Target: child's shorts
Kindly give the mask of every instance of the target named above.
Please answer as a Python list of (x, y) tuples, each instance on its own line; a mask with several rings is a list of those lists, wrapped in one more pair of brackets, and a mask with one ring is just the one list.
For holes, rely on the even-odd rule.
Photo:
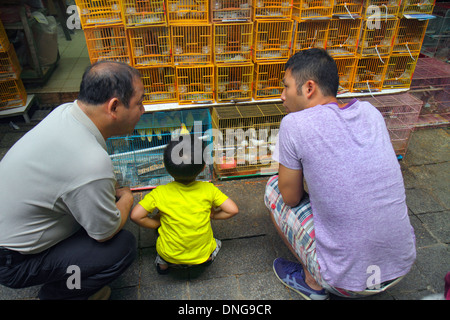
[[(170, 267), (174, 267), (183, 268), (192, 266), (193, 265), (183, 264), (176, 264), (170, 263), (161, 258), (159, 254), (157, 253), (156, 257), (155, 262), (156, 265), (161, 264), (166, 264), (170, 266)], [(220, 240), (216, 239), (215, 238), (216, 244), (216, 248), (210, 256), (209, 260), (208, 260), (203, 263), (208, 262), (212, 262), (216, 257), (220, 249), (222, 244)]]

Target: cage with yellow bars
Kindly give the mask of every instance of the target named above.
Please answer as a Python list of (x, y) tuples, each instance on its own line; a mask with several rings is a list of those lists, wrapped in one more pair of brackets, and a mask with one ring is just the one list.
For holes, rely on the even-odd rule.
[(169, 25), (178, 24), (190, 24), (209, 23), (209, 0), (167, 0), (167, 17)]
[(326, 45), (326, 49), (331, 56), (336, 57), (345, 57), (356, 56), (356, 52), (358, 47), (359, 36), (362, 22), (362, 19), (353, 19), (331, 19), (329, 23), (328, 33)]
[(293, 22), (292, 20), (256, 20), (254, 24), (253, 49), (253, 62), (280, 60), (289, 58), (292, 38)]
[(262, 19), (290, 19), (292, 12), (292, 0), (254, 0), (253, 5), (253, 17), (255, 20)]
[(8, 79), (19, 79), (22, 68), (20, 64), (15, 51), (14, 46), (11, 45), (6, 51), (0, 51), (0, 81)]
[(348, 16), (352, 17), (357, 18), (362, 14), (363, 2), (360, 0), (334, 0), (333, 11), (333, 15), (338, 16)]
[(308, 20), (306, 21), (298, 22), (295, 28), (294, 38), (293, 49), (292, 53), (294, 54), (299, 51), (308, 49), (313, 48), (325, 48), (328, 32), (329, 20)]
[(172, 48), (172, 62), (174, 65), (197, 64), (208, 64), (213, 63), (212, 53), (213, 49), (212, 24), (200, 24), (196, 25), (175, 25), (171, 26)]
[(333, 13), (333, 6), (335, 0), (293, 0), (292, 5), (292, 19), (298, 21), (302, 21), (310, 19), (316, 19), (331, 18)]
[(105, 25), (123, 24), (122, 11), (121, 4), (121, 0), (95, 0), (91, 1), (83, 0), (74, 0), (77, 6), (81, 24), (83, 28), (90, 27)]
[(254, 67), (253, 63), (240, 64), (217, 64), (215, 67), (215, 79), (216, 101), (219, 102), (230, 102), (247, 101), (252, 99), (252, 91)]
[(210, 14), (212, 23), (226, 23), (234, 21), (235, 22), (243, 22), (245, 21), (250, 22), (252, 19), (252, 0), (211, 0), (210, 5)]
[(176, 79), (178, 94), (178, 104), (184, 104), (210, 103), (214, 102), (214, 67), (213, 63), (208, 65), (181, 65), (176, 67)]
[(277, 163), (272, 161), (271, 156), (276, 144), (280, 123), (286, 112), (281, 104), (276, 104), (270, 103), (266, 104), (238, 105), (215, 107), (212, 109), (211, 116), (212, 126), (214, 134), (213, 141), (214, 172), (219, 179), (224, 179), (236, 176), (251, 175), (272, 174), (278, 171)]
[(383, 89), (391, 89), (410, 88), (414, 72), (417, 62), (419, 58), (419, 53), (414, 54), (416, 55), (412, 55), (408, 54), (393, 54), (389, 57), (388, 64), (385, 75), (383, 85)]
[(8, 80), (0, 81), (0, 110), (3, 110), (22, 106), (26, 104), (27, 98), (27, 93), (23, 84), (22, 80), (20, 78), (16, 80), (12, 79)]
[(124, 26), (128, 28), (144, 26), (151, 25), (166, 25), (167, 23), (165, 8), (165, 0), (121, 0), (121, 6), (123, 17)]
[(435, 0), (403, 0), (401, 6), (400, 13), (399, 11), (400, 16), (402, 16), (406, 14), (432, 14), (435, 4)]
[(348, 92), (351, 90), (356, 62), (357, 61), (356, 57), (338, 57), (334, 59), (337, 66), (339, 78), (339, 86), (338, 93), (343, 93)]
[(258, 62), (254, 64), (254, 74), (253, 97), (255, 100), (274, 99), (280, 98), (282, 92), (284, 88), (282, 81), (285, 73), (285, 65), (287, 60), (283, 61), (271, 62)]
[(163, 26), (152, 26), (150, 27), (145, 27), (128, 29), (126, 30), (130, 45), (130, 50), (132, 61), (134, 67), (140, 67), (151, 66), (159, 64), (172, 64), (171, 51), (171, 45), (170, 28)]
[(356, 63), (351, 92), (366, 92), (370, 93), (374, 92), (378, 92), (382, 90), (385, 73), (388, 65), (388, 59), (383, 60), (378, 57), (364, 57), (362, 58), (357, 58), (357, 63)]
[(400, 11), (401, 4), (402, 0), (364, 0), (362, 14), (363, 18), (375, 22), (379, 20), (388, 18), (397, 17)]
[(145, 104), (168, 103), (177, 102), (176, 83), (175, 67), (171, 65), (162, 65), (160, 66), (151, 66), (143, 68), (138, 68), (144, 85), (144, 98), (143, 103)]
[(0, 52), (3, 52), (8, 50), (10, 45), (9, 39), (7, 34), (1, 21), (0, 19)]
[(214, 28), (213, 40), (214, 44), (214, 63), (237, 63), (252, 62), (252, 54), (251, 50), (253, 35), (253, 23), (215, 23), (213, 28)]
[(83, 29), (84, 31), (90, 62), (94, 63), (98, 61), (105, 60), (116, 61), (131, 64), (128, 40), (124, 26), (102, 26), (100, 27)]
[(126, 186), (136, 190), (151, 189), (159, 185), (167, 184), (173, 180), (164, 166), (163, 157), (164, 151), (168, 143), (173, 139), (200, 139), (206, 147), (204, 153), (200, 148), (199, 152), (207, 164), (203, 170), (198, 176), (197, 180), (212, 181), (212, 149), (211, 120), (209, 111), (205, 108), (196, 108), (196, 109), (156, 112), (143, 114), (132, 133), (128, 135), (111, 137), (106, 142), (107, 150), (112, 162), (115, 176), (119, 186)]
[(398, 18), (390, 18), (386, 19), (381, 19), (373, 25), (371, 21), (365, 19), (363, 22), (362, 30), (357, 53), (363, 57), (374, 56), (379, 56), (384, 57), (389, 56), (392, 50), (392, 47), (397, 30)]
[(399, 21), (397, 30), (396, 35), (394, 39), (394, 45), (392, 50), (392, 54), (407, 53), (413, 54), (420, 53), (423, 41), (428, 24), (428, 20), (423, 21), (416, 19), (411, 19), (401, 18)]

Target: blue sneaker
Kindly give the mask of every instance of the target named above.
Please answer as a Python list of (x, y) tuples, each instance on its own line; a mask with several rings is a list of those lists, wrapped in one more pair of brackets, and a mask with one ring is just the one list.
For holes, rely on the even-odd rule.
[(328, 293), (323, 289), (318, 291), (312, 289), (306, 284), (305, 279), (303, 268), (300, 264), (292, 262), (282, 258), (276, 258), (273, 263), (273, 269), (275, 274), (282, 283), (289, 288), (295, 291), (308, 300), (324, 300), (328, 299)]

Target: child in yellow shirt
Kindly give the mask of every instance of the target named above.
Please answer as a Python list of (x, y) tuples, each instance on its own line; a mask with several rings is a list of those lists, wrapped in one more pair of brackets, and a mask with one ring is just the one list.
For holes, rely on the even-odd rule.
[[(157, 254), (156, 263), (158, 273), (163, 274), (167, 273), (170, 265), (197, 265), (213, 260), (220, 248), (221, 244), (220, 240), (214, 239), (210, 219), (229, 219), (238, 213), (238, 208), (234, 201), (229, 198), (210, 182), (196, 181), (197, 176), (205, 167), (203, 156), (204, 147), (201, 148), (201, 162), (193, 155), (200, 150), (196, 150), (195, 136), (190, 135), (183, 135), (179, 139), (170, 141), (164, 151), (164, 164), (167, 171), (176, 180), (166, 185), (159, 186), (146, 195), (133, 209), (131, 213), (131, 220), (141, 226), (153, 229), (158, 229), (159, 236), (156, 245)], [(156, 207), (160, 213), (154, 218), (148, 216)]]

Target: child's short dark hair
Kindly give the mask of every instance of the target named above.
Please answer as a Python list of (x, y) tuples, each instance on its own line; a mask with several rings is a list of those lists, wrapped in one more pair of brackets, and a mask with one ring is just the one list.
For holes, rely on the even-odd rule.
[(194, 181), (203, 169), (205, 165), (205, 161), (203, 157), (205, 146), (202, 140), (191, 134), (191, 135), (181, 135), (178, 140), (171, 140), (167, 145), (164, 151), (164, 164), (167, 171), (176, 181), (186, 183)]

